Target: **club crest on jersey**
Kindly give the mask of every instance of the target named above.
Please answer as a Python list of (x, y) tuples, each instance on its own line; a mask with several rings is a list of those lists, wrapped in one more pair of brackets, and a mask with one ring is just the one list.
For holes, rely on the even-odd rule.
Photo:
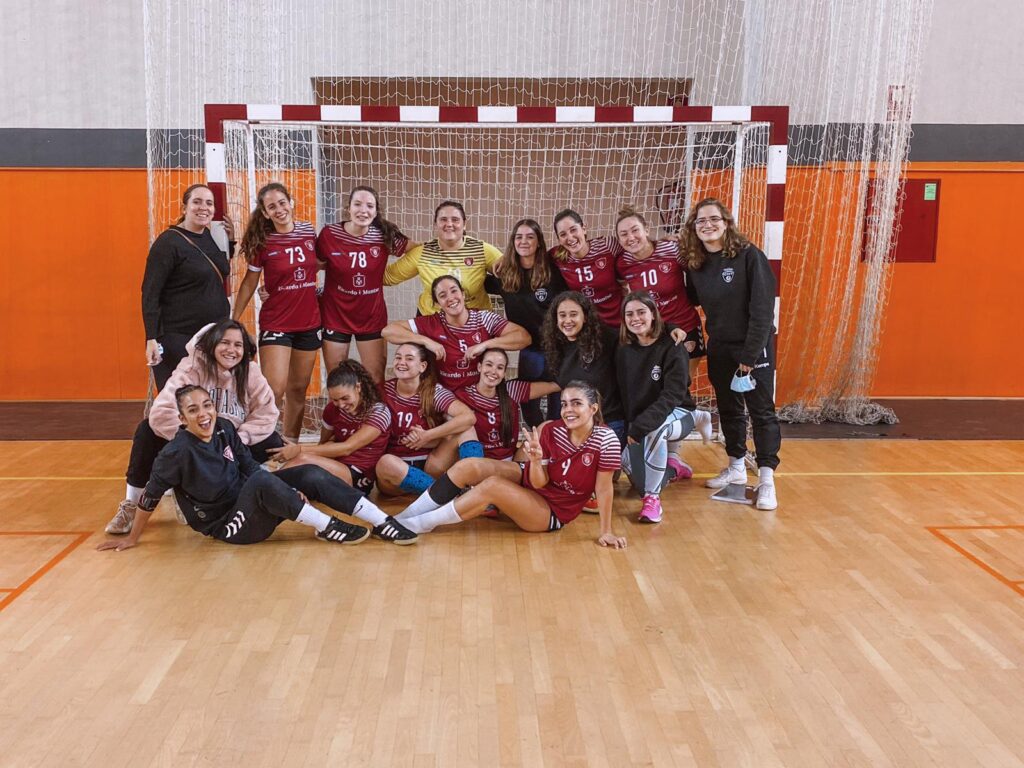
[(594, 292), (593, 287), (587, 286), (582, 288), (582, 293), (589, 298), (591, 298), (594, 296)]
[(474, 262), (474, 258), (472, 257), (466, 257), (464, 260), (464, 264), (468, 267), (469, 267), (473, 266)]
[(735, 274), (734, 268), (730, 267), (725, 267), (722, 272), (722, 278), (724, 282), (728, 284), (732, 282), (734, 278)]
[(464, 370), (469, 368), (469, 361), (463, 357), (458, 360), (457, 364), (457, 368)]
[(654, 381), (659, 381), (662, 375), (662, 369), (660, 365), (655, 365), (651, 371), (651, 379)]
[(480, 332), (474, 332), (471, 337), (471, 339), (475, 344), (479, 344), (482, 340)]
[(377, 258), (380, 256), (380, 249), (377, 245), (370, 248), (369, 252), (372, 257)]
[(365, 286), (365, 275), (361, 274), (355, 274), (353, 277), (353, 285), (356, 287), (361, 288)]
[(306, 240), (305, 242), (305, 246), (308, 251), (313, 252), (315, 249), (315, 244), (313, 240)]
[(605, 268), (607, 264), (607, 260), (604, 258), (600, 258), (596, 261), (596, 265), (599, 269), (603, 269)]
[(230, 446), (225, 446), (223, 453), (223, 456), (230, 461), (235, 461), (235, 457), (232, 451)]
[(581, 458), (583, 465), (588, 467), (592, 465), (594, 461), (595, 455), (591, 452), (584, 452)]
[(305, 281), (306, 277), (306, 273), (304, 269), (300, 266), (295, 269), (293, 274), (295, 282), (301, 282)]
[(658, 265), (658, 267), (662, 273), (666, 274), (670, 273), (672, 268), (672, 264), (666, 262)]
[(535, 299), (539, 302), (543, 302), (547, 300), (548, 296), (548, 290), (545, 288), (539, 288), (535, 293)]

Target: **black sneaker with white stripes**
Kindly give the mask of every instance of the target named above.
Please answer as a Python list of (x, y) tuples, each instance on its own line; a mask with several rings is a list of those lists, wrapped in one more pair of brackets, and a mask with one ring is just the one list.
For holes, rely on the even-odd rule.
[(324, 541), (342, 544), (358, 544), (369, 537), (370, 531), (365, 527), (348, 523), (337, 518), (332, 517), (330, 522), (324, 530), (316, 534), (317, 538)]
[(418, 540), (418, 535), (404, 526), (392, 517), (388, 516), (384, 522), (376, 526), (372, 530), (372, 535), (380, 539), (401, 546), (413, 544)]

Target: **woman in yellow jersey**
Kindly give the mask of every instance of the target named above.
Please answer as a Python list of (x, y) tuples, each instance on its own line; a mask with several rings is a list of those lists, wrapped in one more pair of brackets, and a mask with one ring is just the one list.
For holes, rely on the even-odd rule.
[(446, 199), (436, 208), (434, 218), (436, 238), (412, 249), (385, 269), (384, 286), (393, 286), (417, 276), (421, 279), (422, 288), (417, 307), (421, 315), (432, 315), (437, 311), (430, 287), (439, 276), (454, 275), (464, 288), (467, 308), (491, 310), (491, 303), (484, 289), (484, 280), (487, 273), (502, 256), (502, 252), (490, 244), (465, 234), (467, 220), (463, 204)]

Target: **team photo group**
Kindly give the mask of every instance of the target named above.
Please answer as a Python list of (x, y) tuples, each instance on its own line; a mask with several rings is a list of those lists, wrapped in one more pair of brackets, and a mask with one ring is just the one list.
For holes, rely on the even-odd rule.
[[(757, 469), (756, 508), (773, 511), (778, 505), (774, 479), (781, 439), (774, 401), (776, 280), (765, 255), (740, 232), (729, 208), (713, 197), (695, 203), (678, 234), (655, 240), (642, 213), (627, 206), (618, 212), (612, 233), (591, 233), (581, 215), (568, 207), (552, 216), (548, 238), (538, 220), (524, 217), (512, 224), (504, 251), (473, 236), (464, 204), (446, 199), (434, 211), (434, 238), (415, 244), (384, 213), (384, 201), (370, 185), (352, 188), (337, 222), (317, 232), (296, 207), (286, 185), (266, 184), (242, 232), (225, 217), (226, 253), (211, 234), (216, 205), (210, 187), (194, 184), (183, 193), (180, 217), (151, 244), (141, 291), (147, 357), (157, 392), (149, 413), (135, 430), (126, 475), (126, 492), (98, 549), (124, 550), (136, 545), (162, 496), (173, 491), (180, 521), (202, 534), (236, 545), (263, 541), (286, 519), (308, 526), (324, 541), (353, 545), (371, 536), (404, 546), (436, 528), (483, 516), (505, 518), (529, 533), (557, 531), (585, 511), (599, 514), (600, 546), (626, 547), (613, 525), (614, 484), (624, 472), (638, 493), (638, 522), (661, 523), (663, 488), (694, 473), (679, 451), (691, 431), (710, 441), (713, 416), (695, 404), (690, 385), (704, 356), (729, 463), (704, 484), (715, 489), (745, 484), (748, 428), (752, 430)], [(319, 354), (327, 375), (319, 444), (299, 440), (310, 381)], [(423, 283), (414, 318), (390, 317), (383, 288), (417, 278)], [(224, 288), (235, 256), (244, 260), (245, 274), (231, 303)], [(254, 340), (240, 319), (259, 290), (258, 337)], [(377, 506), (382, 499), (404, 496), (408, 505), (394, 516)], [(367, 523), (361, 526), (322, 511), (311, 502)], [(503, 297), (505, 316), (492, 311), (490, 295)]]

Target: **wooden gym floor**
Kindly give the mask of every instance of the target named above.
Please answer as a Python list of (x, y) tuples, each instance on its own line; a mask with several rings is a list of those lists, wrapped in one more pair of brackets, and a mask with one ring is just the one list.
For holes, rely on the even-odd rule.
[[(597, 519), (586, 516), (555, 535), (524, 534), (501, 522), (482, 520), (426, 535), (417, 546), (400, 548), (372, 540), (353, 548), (318, 543), (306, 528), (288, 523), (267, 543), (238, 549), (201, 538), (158, 512), (140, 548), (118, 554), (93, 551), (123, 489), (127, 441), (0, 442), (0, 664), (0, 764), (7, 766), (563, 766), (1021, 766), (1024, 762), (1024, 442), (876, 440), (785, 442), (777, 514), (712, 501), (696, 480), (667, 491), (665, 523), (647, 528), (632, 522), (640, 502), (619, 484), (615, 525), (630, 547), (619, 553), (594, 546)], [(686, 451), (699, 474), (718, 470), (721, 449), (692, 445)]]

